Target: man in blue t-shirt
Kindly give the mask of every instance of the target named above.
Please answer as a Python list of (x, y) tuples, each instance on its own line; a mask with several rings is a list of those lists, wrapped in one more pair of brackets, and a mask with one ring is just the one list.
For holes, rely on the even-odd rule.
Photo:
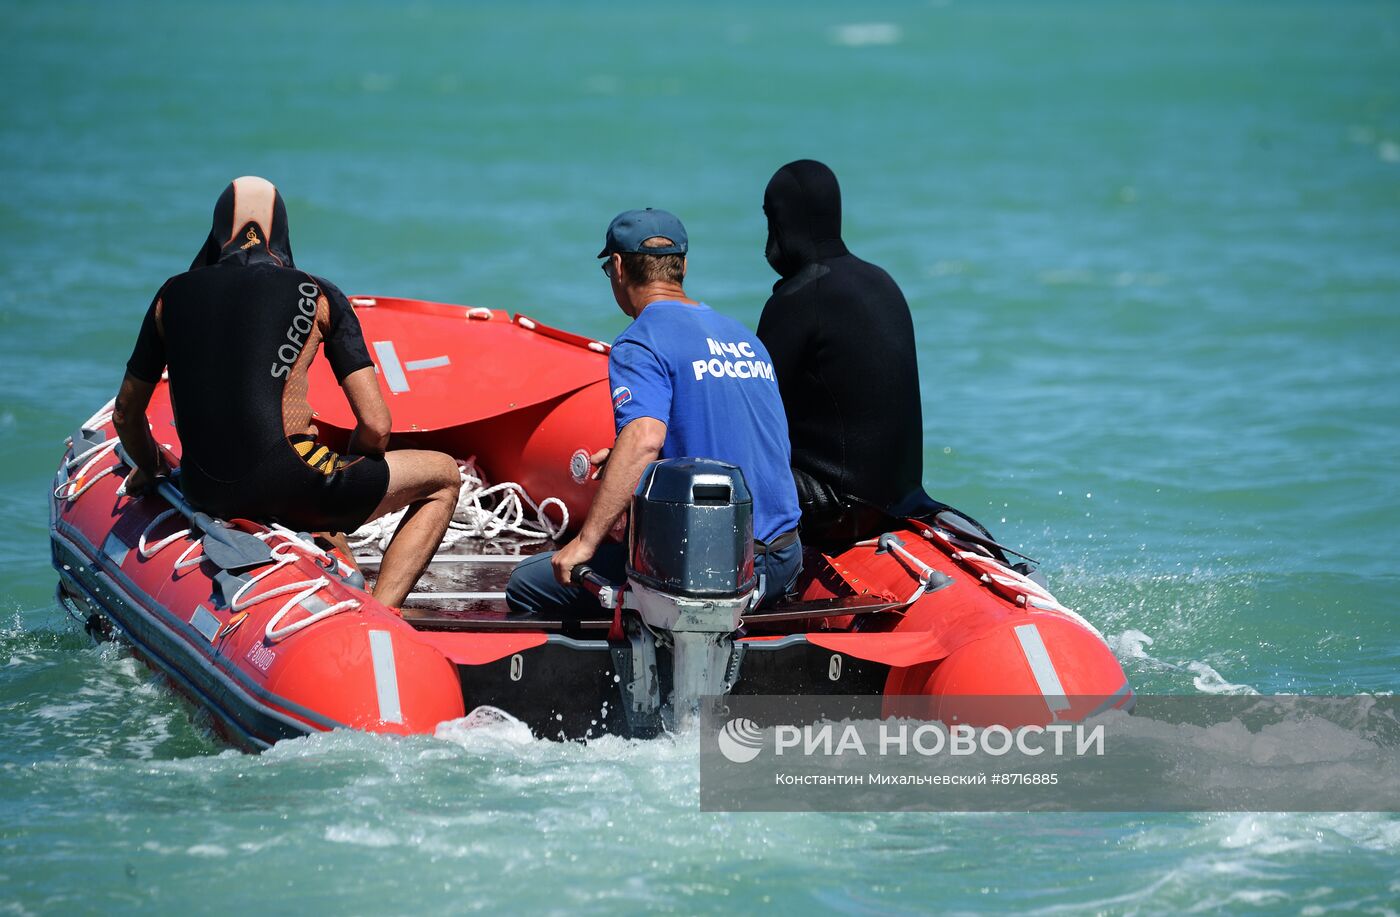
[(749, 329), (687, 296), (683, 288), (688, 242), (682, 222), (666, 211), (648, 209), (623, 212), (609, 225), (601, 258), (617, 304), (634, 322), (615, 340), (608, 364), (617, 435), (614, 445), (591, 458), (606, 474), (578, 536), (559, 550), (531, 557), (516, 568), (505, 591), (512, 611), (526, 615), (549, 611), (586, 613), (599, 607), (593, 596), (567, 583), (573, 567), (586, 562), (606, 578), (619, 582), (625, 578), (625, 546), (606, 539), (622, 517), (645, 468), (655, 459), (688, 456), (723, 460), (741, 467), (753, 497), (756, 572), (765, 578), (761, 605), (770, 605), (791, 590), (801, 569), (801, 546), (796, 533), (800, 512), (792, 474), (786, 417), (768, 352)]

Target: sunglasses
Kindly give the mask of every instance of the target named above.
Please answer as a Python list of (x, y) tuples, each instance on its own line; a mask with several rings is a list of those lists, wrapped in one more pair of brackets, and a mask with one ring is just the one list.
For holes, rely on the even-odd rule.
[(613, 279), (613, 273), (612, 268), (613, 262), (610, 256), (609, 258), (600, 265), (600, 269), (610, 280)]

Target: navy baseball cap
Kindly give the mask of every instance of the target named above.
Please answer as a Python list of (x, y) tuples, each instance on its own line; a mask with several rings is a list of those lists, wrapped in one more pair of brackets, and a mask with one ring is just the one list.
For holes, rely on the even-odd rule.
[[(597, 257), (605, 258), (614, 253), (641, 253), (650, 255), (687, 254), (688, 238), (684, 227), (679, 219), (667, 211), (647, 208), (640, 210), (630, 210), (619, 214), (612, 221), (607, 230), (604, 248)], [(659, 248), (644, 248), (641, 243), (653, 237), (662, 237), (672, 240), (673, 245)]]

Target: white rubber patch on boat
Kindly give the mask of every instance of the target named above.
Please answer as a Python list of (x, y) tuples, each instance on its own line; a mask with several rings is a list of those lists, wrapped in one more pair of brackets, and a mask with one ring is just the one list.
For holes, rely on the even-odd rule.
[(1070, 705), (1037, 626), (1033, 624), (1025, 624), (1014, 627), (1024, 655), (1040, 690), (1052, 712), (1056, 712), (1070, 709)]
[(379, 361), (380, 369), (391, 392), (400, 393), (408, 391), (410, 387), (403, 367), (397, 355), (395, 347), (392, 341), (375, 341), (372, 346)]
[(208, 609), (202, 605), (198, 605), (188, 621), (199, 633), (212, 643), (217, 636), (222, 626), (220, 620)]
[(102, 547), (102, 553), (108, 557), (118, 566), (122, 566), (131, 548), (114, 532), (110, 532), (104, 541)]
[(390, 723), (402, 723), (403, 719), (393, 649), (392, 635), (386, 630), (370, 630), (369, 638), (379, 709), (380, 721)]
[(451, 365), (450, 364), (450, 356), (442, 356), (411, 361), (404, 363), (406, 370), (411, 371), (423, 370)]

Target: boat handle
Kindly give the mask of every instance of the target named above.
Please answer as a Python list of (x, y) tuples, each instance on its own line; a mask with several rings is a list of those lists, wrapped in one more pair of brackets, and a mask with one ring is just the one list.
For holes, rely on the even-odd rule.
[(596, 572), (588, 564), (578, 564), (571, 569), (570, 578), (572, 584), (593, 594), (604, 608), (612, 610), (620, 607), (623, 587), (612, 582)]

